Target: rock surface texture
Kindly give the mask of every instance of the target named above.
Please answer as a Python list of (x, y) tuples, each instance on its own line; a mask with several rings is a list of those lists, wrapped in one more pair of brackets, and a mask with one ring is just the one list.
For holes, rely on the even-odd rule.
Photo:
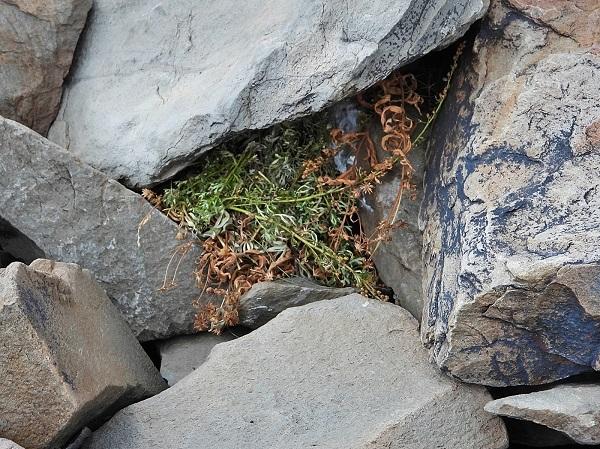
[(590, 384), (582, 385), (562, 385), (543, 391), (507, 397), (490, 402), (484, 407), (488, 412), (500, 415), (534, 422), (563, 432), (580, 444), (589, 445), (595, 445), (600, 444), (600, 385)]
[(74, 152), (89, 164), (130, 185), (141, 186), (165, 180), (222, 139), (244, 130), (263, 128), (275, 123), (319, 110), (386, 77), (392, 70), (460, 37), (474, 21), (484, 14), (489, 0), (402, 0), (352, 1), (232, 0), (199, 3), (194, 0), (175, 0), (167, 4), (121, 0), (96, 0), (73, 75), (66, 90), (59, 116), (50, 133), (51, 139)]
[(9, 440), (2, 438), (0, 438), (0, 449), (24, 449), (19, 445)]
[(323, 447), (331, 449), (386, 448), (420, 449), (433, 447), (470, 449), (507, 448), (505, 429), (500, 419), (482, 410), (489, 395), (483, 388), (459, 384), (440, 373), (427, 362), (426, 352), (420, 345), (416, 322), (403, 308), (353, 295), (345, 297), (289, 309), (261, 328), (237, 340), (216, 346), (205, 363), (193, 373), (162, 394), (124, 409), (92, 436), (87, 449), (155, 449), (169, 447), (184, 449), (197, 448), (200, 441), (204, 447), (258, 449)]
[(29, 266), (17, 262), (0, 271), (0, 401), (0, 436), (9, 438), (29, 449), (38, 449), (61, 446), (85, 425), (126, 405), (160, 392), (165, 386), (159, 374), (112, 303), (90, 273), (76, 265), (38, 259)]
[(234, 335), (226, 331), (224, 334), (218, 335), (207, 333), (177, 337), (157, 343), (161, 359), (160, 371), (161, 375), (171, 387), (204, 363), (213, 348), (218, 344), (236, 339)]
[[(73, 262), (91, 270), (116, 304), (136, 335), (143, 340), (166, 337), (191, 331), (195, 310), (192, 304), (199, 294), (193, 274), (198, 249), (176, 238), (177, 226), (141, 197), (82, 162), (66, 151), (19, 124), (0, 118), (0, 216), (7, 223), (13, 226), (30, 239), (28, 246), (37, 245), (36, 255), (67, 262)], [(175, 287), (165, 291), (158, 291), (165, 281), (169, 284), (179, 263)], [(0, 234), (0, 246), (5, 249), (24, 245), (5, 245), (2, 240), (6, 237)], [(18, 238), (11, 234), (8, 239)], [(186, 246), (190, 250), (184, 255)]]
[[(544, 0), (514, 1), (507, 7), (496, 0), (453, 84), (452, 92), (434, 130), (422, 217), (424, 232), (424, 297), (429, 299), (424, 310), (422, 337), (439, 367), (464, 381), (496, 386), (545, 383), (588, 370), (600, 369), (600, 100), (600, 49), (590, 44), (597, 40), (599, 3)], [(570, 24), (570, 38), (556, 32), (558, 22)], [(575, 3), (587, 5), (588, 12), (569, 6)], [(568, 16), (555, 17), (557, 7)]]
[[(408, 156), (414, 170), (411, 181), (415, 186), (413, 196), (406, 190), (402, 193), (403, 197), (393, 222), (403, 225), (389, 232), (389, 240), (381, 242), (372, 256), (380, 278), (386, 286), (392, 288), (395, 302), (406, 309), (420, 322), (423, 308), (422, 289), (422, 236), (419, 226), (419, 210), (423, 195), (423, 179), (425, 167), (425, 151), (421, 148), (415, 148)], [(389, 220), (395, 206), (401, 179), (401, 168), (397, 167), (389, 173), (375, 186), (372, 194), (366, 196), (360, 207), (360, 216), (366, 235), (376, 235), (377, 228), (383, 220)], [(380, 143), (382, 135), (380, 117), (371, 120), (371, 136), (375, 144), (380, 160), (388, 156), (381, 147)]]
[(42, 134), (47, 132), (58, 110), (61, 98), (63, 81), (70, 68), (75, 48), (93, 0), (0, 0), (0, 115), (20, 122)]
[(261, 282), (256, 284), (240, 299), (239, 310), (240, 324), (251, 329), (255, 329), (265, 324), (287, 308), (305, 305), (314, 302), (342, 297), (354, 293), (354, 288), (331, 288), (317, 284), (305, 278), (290, 278), (267, 282)]

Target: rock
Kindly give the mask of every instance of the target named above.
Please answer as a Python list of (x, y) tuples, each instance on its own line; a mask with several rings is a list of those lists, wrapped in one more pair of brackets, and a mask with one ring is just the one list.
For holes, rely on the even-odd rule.
[[(380, 243), (373, 255), (373, 259), (379, 276), (383, 283), (393, 289), (395, 302), (409, 311), (417, 320), (421, 320), (423, 306), (422, 291), (422, 281), (421, 252), (423, 243), (418, 221), (420, 206), (423, 194), (423, 178), (425, 166), (425, 152), (420, 148), (415, 148), (408, 156), (414, 170), (412, 181), (415, 186), (414, 197), (405, 190), (393, 223), (403, 224), (389, 232), (389, 240)], [(383, 220), (389, 220), (395, 206), (400, 184), (402, 169), (398, 166), (381, 179), (381, 183), (375, 185), (373, 193), (365, 197), (361, 204), (359, 213), (366, 235), (376, 235), (377, 228)], [(371, 120), (371, 136), (377, 151), (379, 160), (383, 160), (387, 156), (379, 143), (382, 137), (380, 117)]]
[(48, 0), (42, 1), (20, 0), (0, 0), (0, 71), (0, 115), (20, 122), (42, 134), (47, 132), (58, 111), (61, 98), (63, 81), (69, 70), (79, 36), (85, 24), (88, 12), (92, 4), (92, 0)]
[(354, 292), (354, 288), (333, 288), (320, 285), (305, 278), (297, 277), (277, 280), (272, 282), (260, 282), (256, 284), (240, 299), (239, 310), (240, 324), (251, 329), (256, 329), (265, 324), (287, 308), (305, 305), (313, 302), (337, 298)]
[[(191, 332), (195, 310), (192, 304), (199, 294), (193, 273), (199, 249), (188, 241), (175, 239), (179, 227), (138, 195), (77, 159), (73, 155), (17, 123), (0, 118), (0, 192), (0, 216), (4, 222), (21, 231), (8, 236), (13, 248), (36, 246), (36, 257), (44, 256), (58, 260), (77, 263), (92, 271), (114, 301), (138, 338), (147, 340)], [(166, 280), (167, 284), (175, 276), (176, 286), (166, 291), (159, 290)], [(0, 246), (7, 250), (4, 236), (0, 234)], [(15, 253), (21, 261), (29, 258)], [(23, 246), (23, 233), (29, 243)]]
[(511, 396), (492, 401), (485, 406), (485, 410), (495, 414), (534, 422), (563, 432), (579, 444), (590, 445), (600, 444), (600, 385), (590, 384), (571, 384), (567, 385), (560, 385), (547, 390), (526, 394)]
[(89, 272), (76, 265), (37, 259), (29, 267), (17, 261), (0, 271), (0, 365), (0, 434), (30, 449), (38, 449), (61, 446), (86, 424), (109, 416), (121, 407), (160, 392), (165, 386), (157, 371), (114, 306)]
[(417, 322), (403, 309), (392, 304), (369, 300), (357, 294), (288, 309), (261, 328), (237, 340), (217, 345), (205, 363), (179, 383), (157, 396), (122, 410), (92, 436), (88, 449), (149, 449), (171, 447), (190, 449), (199, 446), (217, 448), (302, 448), (315, 447), (347, 449), (401, 447), (407, 449), (420, 449), (429, 447), (470, 449), (507, 448), (507, 439), (502, 421), (482, 411), (489, 394), (481, 387), (459, 384), (440, 373), (427, 362), (426, 352), (419, 343)]
[(575, 2), (567, 0), (508, 0), (514, 7), (521, 10), (529, 17), (539, 23), (551, 28), (560, 35), (569, 37), (579, 42), (585, 46), (591, 46), (600, 43), (600, 11), (597, 0), (579, 0)]
[[(424, 297), (428, 299), (424, 311), (422, 336), (434, 359), (443, 370), (464, 381), (495, 386), (542, 384), (600, 367), (598, 348), (600, 341), (600, 176), (600, 52), (586, 45), (587, 39), (568, 38), (554, 32), (541, 14), (536, 25), (525, 12), (495, 2), (455, 80), (445, 107), (434, 129), (421, 222), (424, 229)], [(512, 5), (537, 5), (544, 10), (565, 1), (516, 2)], [(596, 33), (600, 22), (589, 32)]]
[(2, 438), (0, 438), (0, 449), (23, 449), (22, 447), (15, 443), (9, 440)]
[(209, 333), (205, 333), (194, 335), (181, 336), (159, 342), (158, 347), (161, 359), (161, 364), (160, 371), (161, 375), (167, 382), (169, 386), (172, 386), (199, 367), (206, 359), (212, 350), (217, 344), (232, 340), (236, 338), (231, 332), (226, 332), (220, 335), (216, 335)]
[[(415, 198), (408, 198), (408, 193), (402, 201), (395, 222), (403, 224), (389, 233), (390, 240), (381, 243), (373, 255), (373, 259), (379, 276), (383, 283), (394, 291), (395, 303), (405, 308), (417, 319), (421, 320), (423, 306), (421, 257), (422, 237), (418, 224), (419, 209), (423, 190), (418, 187)], [(372, 235), (378, 224), (389, 216), (398, 192), (400, 179), (399, 170), (395, 169), (376, 186), (374, 193), (369, 196), (361, 208), (360, 216), (367, 235)], [(418, 171), (424, 166), (418, 165), (423, 154), (414, 154), (411, 161)], [(413, 178), (415, 182), (422, 173), (417, 172)]]
[(199, 155), (228, 137), (245, 130), (264, 128), (275, 123), (315, 112), (384, 78), (394, 69), (459, 38), (486, 10), (489, 0), (378, 0), (373, 2), (333, 0), (329, 1), (252, 0), (241, 2), (234, 0), (199, 3), (193, 0), (171, 1), (168, 6), (151, 2), (132, 2), (125, 0), (96, 0), (90, 22), (57, 119), (50, 133), (51, 139), (72, 151), (86, 162), (131, 186), (150, 185), (169, 178), (196, 159)]

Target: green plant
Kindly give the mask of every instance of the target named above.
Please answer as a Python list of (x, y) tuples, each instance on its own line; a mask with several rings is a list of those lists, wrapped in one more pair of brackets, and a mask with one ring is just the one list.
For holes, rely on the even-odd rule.
[[(414, 189), (411, 180), (413, 171), (408, 156), (414, 145), (412, 134), (417, 132), (416, 142), (421, 142), (445, 99), (449, 83), (445, 85), (430, 113), (423, 116), (420, 109), (422, 99), (417, 92), (417, 81), (413, 75), (394, 74), (357, 99), (366, 114), (375, 114), (379, 117), (383, 133), (380, 146), (387, 155), (379, 162), (373, 141), (367, 130), (345, 133), (338, 129), (329, 129), (326, 114), (318, 114), (293, 123), (284, 123), (220, 146), (205, 158), (203, 170), (197, 175), (176, 183), (160, 197), (148, 190), (143, 192), (146, 197), (184, 227), (193, 231), (202, 242), (203, 253), (198, 263), (196, 274), (201, 290), (223, 296), (221, 304), (201, 305), (196, 321), (197, 329), (220, 333), (223, 328), (238, 323), (237, 307), (240, 296), (257, 282), (293, 275), (305, 276), (331, 286), (353, 286), (370, 297), (381, 297), (376, 271), (370, 256), (397, 225), (396, 216), (405, 191)], [(401, 181), (397, 196), (389, 215), (379, 226), (373, 235), (365, 235), (358, 217), (358, 202), (363, 195), (372, 192), (376, 184), (395, 167), (400, 167)], [(341, 148), (351, 148), (356, 154), (356, 163), (342, 175), (336, 171), (332, 159)], [(456, 68), (456, 55), (451, 72)]]

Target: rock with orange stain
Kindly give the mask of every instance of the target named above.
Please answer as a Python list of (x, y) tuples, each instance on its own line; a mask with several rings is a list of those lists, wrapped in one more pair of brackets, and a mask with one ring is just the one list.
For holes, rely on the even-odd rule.
[(509, 0), (510, 4), (540, 24), (549, 26), (557, 33), (571, 38), (583, 46), (589, 46), (600, 43), (600, 2), (596, 0)]

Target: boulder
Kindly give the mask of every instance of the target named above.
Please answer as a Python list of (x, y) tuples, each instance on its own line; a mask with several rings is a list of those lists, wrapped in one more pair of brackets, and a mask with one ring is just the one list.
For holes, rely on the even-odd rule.
[(0, 115), (20, 122), (42, 134), (47, 132), (58, 111), (61, 98), (63, 81), (69, 70), (79, 36), (85, 24), (88, 12), (92, 4), (92, 0), (48, 0), (42, 1), (20, 0), (0, 0), (0, 71)]
[(166, 340), (158, 342), (158, 349), (161, 361), (160, 370), (161, 375), (167, 382), (169, 386), (172, 386), (199, 367), (207, 358), (211, 351), (217, 344), (229, 341), (235, 339), (235, 335), (228, 331), (220, 335), (205, 333), (176, 337)]
[(265, 324), (287, 308), (304, 305), (318, 301), (332, 299), (348, 295), (355, 292), (353, 288), (333, 288), (320, 285), (305, 278), (296, 277), (267, 282), (260, 282), (256, 284), (240, 299), (239, 309), (240, 324), (251, 329), (255, 329)]
[[(0, 233), (0, 246), (10, 252), (10, 248), (29, 248), (36, 257), (46, 257), (62, 261), (77, 263), (93, 272), (102, 286), (114, 301), (138, 338), (146, 340), (191, 332), (195, 310), (192, 304), (199, 294), (194, 276), (195, 262), (200, 250), (188, 240), (177, 240), (178, 226), (153, 207), (143, 198), (85, 164), (68, 152), (21, 125), (9, 120), (0, 118), (0, 213), (0, 223), (19, 230), (5, 235)], [(32, 257), (14, 253), (17, 259), (26, 260)]]
[[(564, 5), (564, 12), (575, 11), (562, 1), (513, 1), (510, 7), (496, 0), (453, 83), (452, 89), (434, 129), (421, 221), (424, 232), (424, 295), (426, 299), (421, 336), (438, 366), (463, 381), (496, 386), (542, 384), (600, 367), (600, 231), (600, 52), (580, 33), (568, 38), (554, 31), (552, 23), (545, 23), (544, 14), (536, 14), (535, 23), (528, 14)], [(593, 16), (581, 14), (560, 20), (587, 21)], [(587, 32), (597, 33), (599, 22)]]
[(199, 2), (192, 0), (172, 0), (168, 6), (154, 2), (133, 2), (126, 0), (96, 0), (89, 25), (81, 44), (77, 64), (69, 81), (59, 115), (50, 132), (51, 138), (109, 176), (136, 187), (157, 183), (170, 177), (196, 159), (199, 155), (228, 137), (245, 130), (258, 129), (317, 111), (386, 77), (395, 69), (434, 49), (445, 46), (462, 36), (471, 24), (483, 15), (489, 0), (378, 0), (369, 2), (340, 0), (323, 1), (263, 0)]
[(112, 303), (90, 273), (76, 265), (38, 259), (28, 266), (17, 261), (0, 271), (0, 380), (0, 436), (8, 438), (30, 449), (38, 449), (62, 446), (85, 425), (108, 416), (124, 406), (160, 392), (165, 386), (159, 374)]
[(600, 444), (600, 385), (592, 384), (570, 384), (568, 385), (560, 385), (547, 390), (526, 394), (515, 395), (492, 401), (485, 406), (485, 410), (495, 414), (534, 422), (565, 433), (577, 443), (585, 445), (595, 445)]
[(502, 420), (482, 410), (490, 396), (482, 387), (459, 384), (436, 370), (427, 360), (427, 356), (419, 341), (417, 322), (401, 307), (354, 295), (288, 309), (259, 329), (241, 338), (215, 346), (206, 362), (179, 383), (157, 396), (124, 409), (93, 434), (87, 449), (145, 449), (166, 448), (189, 449), (198, 447), (251, 449), (320, 447), (333, 449), (386, 448), (422, 449), (431, 447), (472, 449), (507, 448), (507, 439)]
[(19, 445), (9, 440), (2, 438), (0, 438), (0, 449), (24, 449)]

